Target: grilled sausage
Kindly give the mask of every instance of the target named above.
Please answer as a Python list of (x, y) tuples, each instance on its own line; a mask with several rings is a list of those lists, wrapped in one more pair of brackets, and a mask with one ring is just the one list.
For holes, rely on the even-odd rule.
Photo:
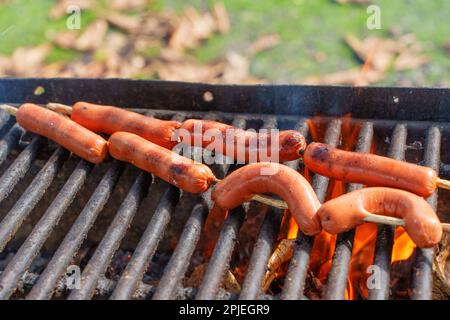
[[(316, 213), (320, 206), (320, 202), (308, 181), (298, 172), (282, 164), (262, 162), (247, 165), (235, 171), (226, 177), (216, 185), (212, 193), (212, 200), (215, 201), (215, 205), (225, 210), (230, 210), (251, 199), (255, 194), (262, 193), (272, 193), (281, 197), (287, 204), (300, 229), (307, 235), (315, 235), (321, 231), (320, 222)], [(266, 170), (267, 175), (261, 170)]]
[(205, 165), (184, 157), (160, 146), (148, 141), (141, 137), (131, 133), (123, 132), (118, 132), (111, 135), (109, 141), (109, 148), (111, 156), (119, 160), (128, 162), (159, 177), (167, 182), (172, 184), (188, 192), (195, 193), (201, 193), (207, 190), (213, 182), (217, 180), (211, 170)]
[(418, 247), (432, 247), (440, 241), (442, 234), (442, 229), (439, 219), (429, 204), (422, 198), (412, 193), (403, 190), (381, 187), (374, 187), (357, 190), (340, 196), (324, 203), (318, 211), (322, 226), (325, 231), (334, 234), (340, 233), (351, 229), (364, 222), (364, 218), (371, 214), (390, 216), (404, 219), (406, 231)]
[(83, 102), (78, 102), (73, 106), (71, 116), (72, 120), (89, 129), (95, 132), (101, 132), (111, 134), (120, 131), (129, 132), (140, 136), (147, 140), (171, 150), (179, 141), (173, 140), (175, 130), (181, 126), (181, 123), (177, 121), (166, 121), (143, 115), (123, 109), (111, 106), (105, 106)]
[(17, 122), (25, 129), (32, 132), (46, 137), (54, 141), (75, 154), (88, 161), (97, 164), (102, 162), (108, 154), (107, 141), (100, 136), (92, 132), (68, 118), (57, 113), (30, 103), (26, 103), (19, 108), (16, 115)]
[(317, 173), (337, 180), (341, 180), (347, 182), (355, 182), (370, 186), (380, 186), (393, 187), (407, 190), (424, 197), (430, 196), (436, 188), (437, 174), (433, 169), (381, 156), (340, 150), (331, 146), (320, 143), (312, 143), (308, 145), (304, 154), (304, 162), (307, 168)]
[[(271, 150), (271, 136), (270, 131), (265, 134), (261, 134), (236, 128), (219, 122), (204, 120), (189, 119), (183, 122), (181, 128), (190, 133), (188, 138), (181, 136), (182, 141), (191, 145), (195, 145), (196, 141), (200, 141), (203, 148), (214, 148), (212, 143), (216, 137), (206, 137), (205, 132), (216, 132), (220, 134), (219, 139), (221, 153), (236, 160), (242, 160), (246, 163), (252, 160), (251, 155), (253, 154), (257, 162), (266, 160), (261, 158), (261, 155), (266, 155), (269, 159), (272, 157)], [(297, 131), (293, 130), (286, 130), (278, 133), (278, 148), (279, 162), (289, 161), (294, 160), (299, 158), (299, 153), (305, 149), (306, 145), (305, 137)], [(227, 141), (227, 130), (229, 136), (233, 137), (233, 144)], [(242, 155), (238, 154), (239, 150), (243, 150)]]

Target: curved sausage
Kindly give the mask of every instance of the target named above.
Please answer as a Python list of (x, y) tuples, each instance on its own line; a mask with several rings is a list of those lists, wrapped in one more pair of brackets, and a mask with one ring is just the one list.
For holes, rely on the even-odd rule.
[(341, 180), (347, 182), (355, 182), (370, 186), (382, 186), (399, 188), (410, 191), (424, 197), (430, 196), (436, 188), (437, 174), (433, 169), (377, 155), (353, 152), (340, 150), (328, 145), (314, 142), (308, 145), (303, 156), (306, 167), (314, 172), (337, 180)]
[[(205, 132), (214, 130), (220, 134), (221, 140), (220, 139), (221, 149), (223, 154), (234, 159), (241, 159), (241, 156), (237, 154), (240, 147), (243, 151), (243, 156), (245, 156), (245, 163), (247, 163), (252, 159), (250, 155), (255, 154), (257, 162), (261, 161), (260, 156), (262, 154), (271, 157), (271, 136), (270, 131), (266, 134), (261, 134), (236, 128), (219, 122), (206, 120), (189, 119), (183, 122), (181, 129), (188, 130), (190, 139), (180, 136), (181, 140), (193, 146), (196, 141), (200, 141), (203, 148), (211, 148), (214, 138), (210, 139), (205, 137)], [(306, 148), (306, 140), (300, 132), (293, 130), (285, 130), (278, 133), (278, 142), (279, 162), (290, 161), (300, 158), (300, 153)], [(227, 130), (229, 135), (234, 137), (232, 147), (227, 141)], [(254, 144), (263, 141), (263, 144), (259, 144), (256, 149), (250, 145), (252, 140)], [(242, 138), (242, 141), (237, 139), (238, 137)]]
[(109, 141), (109, 148), (111, 156), (119, 160), (128, 162), (159, 177), (167, 182), (172, 184), (188, 192), (195, 193), (200, 193), (205, 192), (216, 179), (209, 167), (205, 165), (184, 157), (160, 146), (148, 141), (141, 137), (131, 133), (123, 132), (118, 132), (111, 135)]
[(142, 137), (147, 140), (171, 150), (178, 142), (174, 137), (174, 131), (182, 125), (177, 121), (166, 121), (143, 115), (123, 109), (111, 106), (105, 106), (83, 102), (76, 102), (72, 109), (71, 118), (76, 122), (92, 131), (110, 134), (121, 131), (133, 133)]
[(442, 234), (442, 228), (439, 220), (433, 209), (423, 198), (409, 192), (397, 189), (380, 187), (374, 187), (370, 188), (365, 188), (348, 193), (333, 199), (324, 203), (318, 211), (322, 226), (324, 230), (330, 233), (335, 234), (350, 230), (364, 222), (364, 218), (371, 214), (390, 216), (404, 219), (406, 231), (418, 247), (432, 247), (440, 241)]
[(32, 132), (46, 137), (54, 141), (75, 154), (88, 161), (97, 164), (102, 162), (106, 157), (108, 153), (107, 141), (100, 136), (92, 132), (66, 117), (57, 113), (30, 103), (26, 103), (19, 108), (16, 115), (17, 122), (25, 129)]
[(281, 197), (287, 204), (300, 229), (307, 235), (314, 235), (320, 232), (321, 228), (319, 219), (316, 213), (320, 206), (320, 203), (314, 191), (308, 181), (298, 172), (282, 164), (262, 162), (260, 163), (248, 164), (233, 172), (221, 181), (217, 183), (212, 193), (212, 199), (216, 205), (224, 210), (230, 210), (251, 199), (256, 194), (263, 193), (272, 193)]

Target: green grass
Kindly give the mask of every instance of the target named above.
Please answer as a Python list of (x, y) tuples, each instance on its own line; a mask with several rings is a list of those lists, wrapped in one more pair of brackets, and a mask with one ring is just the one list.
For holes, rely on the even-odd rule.
[[(395, 27), (403, 32), (413, 32), (424, 45), (432, 61), (429, 66), (416, 70), (399, 73), (390, 72), (381, 84), (390, 85), (398, 83), (400, 79), (410, 79), (413, 84), (426, 86), (446, 83), (450, 83), (450, 60), (446, 52), (441, 49), (442, 45), (449, 42), (450, 26), (447, 15), (450, 11), (450, 0), (373, 0), (381, 9), (382, 30), (370, 30), (366, 28), (366, 6), (350, 5), (339, 5), (330, 0), (269, 0), (259, 1), (237, 0), (226, 0), (225, 3), (230, 15), (232, 28), (229, 34), (214, 36), (203, 46), (190, 52), (199, 60), (205, 62), (212, 61), (223, 56), (230, 50), (241, 52), (260, 35), (271, 32), (277, 32), (282, 40), (281, 44), (271, 50), (259, 53), (252, 61), (251, 70), (254, 75), (268, 79), (273, 82), (296, 82), (309, 76), (329, 73), (360, 65), (353, 53), (343, 42), (343, 35), (350, 33), (362, 38), (369, 35), (386, 36), (391, 28)], [(46, 32), (64, 28), (65, 21), (51, 21), (46, 17), (53, 0), (12, 0), (9, 4), (0, 8), (0, 33), (10, 25), (14, 25), (12, 30), (0, 37), (0, 53), (11, 53), (17, 46), (34, 45), (44, 41)], [(160, 11), (169, 8), (180, 12), (189, 4), (201, 9), (207, 9), (215, 2), (212, 0), (154, 0), (149, 6), (150, 10)], [(50, 60), (69, 59), (74, 58), (74, 53), (59, 49), (52, 53)], [(320, 63), (316, 62), (313, 55), (318, 52), (324, 53), (328, 59)], [(87, 12), (82, 15), (84, 24), (96, 17), (93, 12)], [(158, 50), (149, 48), (148, 56), (156, 54)]]

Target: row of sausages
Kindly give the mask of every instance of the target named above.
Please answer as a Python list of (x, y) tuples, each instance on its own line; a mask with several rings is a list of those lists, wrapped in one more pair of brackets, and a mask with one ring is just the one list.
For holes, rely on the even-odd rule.
[[(374, 155), (343, 151), (321, 143), (312, 143), (307, 146), (304, 137), (296, 131), (289, 130), (278, 133), (279, 162), (294, 160), (302, 155), (305, 165), (314, 172), (339, 180), (361, 183), (370, 186), (384, 186), (393, 188), (367, 188), (349, 193), (321, 205), (308, 181), (297, 171), (278, 163), (253, 163), (236, 170), (220, 182), (207, 166), (184, 157), (169, 150), (179, 142), (173, 135), (180, 127), (192, 133), (191, 138), (182, 141), (191, 144), (200, 140), (204, 148), (212, 142), (202, 136), (209, 129), (216, 129), (225, 134), (225, 130), (234, 129), (242, 138), (240, 143), (244, 144), (245, 160), (248, 161), (253, 151), (250, 142), (258, 133), (249, 133), (218, 122), (191, 119), (184, 122), (159, 120), (115, 107), (79, 102), (73, 106), (70, 119), (57, 113), (33, 104), (23, 104), (16, 113), (18, 123), (26, 129), (55, 141), (79, 156), (93, 163), (101, 163), (108, 154), (119, 160), (128, 162), (159, 177), (188, 192), (199, 193), (206, 191), (214, 183), (218, 183), (211, 194), (216, 206), (224, 210), (230, 210), (249, 200), (256, 194), (276, 194), (286, 202), (300, 229), (307, 235), (316, 235), (322, 228), (331, 233), (339, 233), (353, 228), (362, 223), (369, 213), (404, 218), (406, 231), (419, 247), (432, 247), (440, 241), (443, 232), (439, 220), (434, 211), (422, 197), (429, 196), (436, 188), (437, 173), (431, 169)], [(237, 145), (232, 148), (222, 148), (225, 155), (236, 159)], [(201, 137), (194, 138), (195, 125), (201, 125)], [(109, 141), (93, 132), (111, 133)], [(270, 149), (271, 136), (266, 138), (268, 142), (257, 147)], [(270, 170), (271, 175), (261, 175), (263, 169)], [(222, 140), (223, 145), (230, 142)]]

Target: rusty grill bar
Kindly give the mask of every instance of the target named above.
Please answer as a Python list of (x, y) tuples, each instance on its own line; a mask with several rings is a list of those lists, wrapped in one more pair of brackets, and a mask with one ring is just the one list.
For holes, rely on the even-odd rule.
[[(148, 285), (143, 282), (143, 276), (171, 221), (176, 218), (175, 207), (189, 194), (180, 194), (179, 190), (141, 171), (134, 176), (134, 182), (103, 237), (81, 273), (82, 289), (70, 291), (69, 299), (92, 299), (98, 290), (104, 292), (112, 299), (126, 299), (140, 297), (158, 299), (171, 299), (180, 296), (182, 282), (200, 238), (210, 206), (207, 195), (197, 199), (185, 223), (174, 250), (157, 285)], [(71, 262), (109, 198), (126, 165), (112, 160), (106, 172), (42, 273), (28, 279), (32, 290), (26, 295), (26, 299), (47, 299), (52, 297), (67, 267)], [(28, 236), (0, 274), (0, 299), (10, 298), (25, 275), (33, 275), (27, 271), (67, 209), (83, 187), (93, 166), (80, 159), (74, 170)], [(447, 122), (427, 121), (408, 121), (406, 112), (399, 120), (379, 120), (371, 114), (351, 120), (362, 123), (355, 150), (369, 153), (374, 132), (380, 128), (392, 131), (388, 157), (404, 160), (408, 130), (421, 131), (425, 137), (424, 164), (440, 171), (442, 175), (449, 175), (448, 165), (440, 163), (440, 148), (442, 136), (450, 130)], [(31, 142), (21, 148), (22, 139), (27, 134), (6, 115), (0, 112), (0, 166), (16, 148), (23, 150), (8, 165), (0, 179), (0, 203), (8, 197), (39, 156), (45, 139), (31, 135)], [(224, 275), (228, 269), (248, 207), (242, 206), (229, 213), (222, 227), (199, 287), (184, 296), (197, 299), (217, 299)], [(0, 222), (0, 249), (4, 249), (41, 198), (49, 196), (45, 192), (68, 157), (68, 152), (57, 147), (15, 204)], [(266, 215), (253, 249), (239, 296), (230, 295), (226, 298), (253, 299), (267, 298), (261, 290), (261, 285), (280, 226), (283, 210), (266, 207)], [(303, 113), (274, 115), (263, 108), (254, 108), (253, 113), (227, 113), (225, 109), (206, 112), (203, 101), (198, 111), (165, 109), (141, 110), (157, 117), (183, 119), (191, 116), (227, 122), (245, 129), (251, 121), (262, 121), (265, 128), (275, 128), (287, 119), (298, 130), (307, 136), (308, 132), (307, 120), (312, 116)], [(149, 187), (159, 183), (165, 185), (165, 190), (157, 201), (157, 206), (129, 261), (117, 282), (105, 278), (105, 272), (128, 230)], [(280, 296), (271, 298), (290, 299), (305, 299), (304, 289), (311, 251), (314, 239), (299, 232)], [(344, 299), (353, 245), (354, 230), (338, 236), (331, 269), (328, 276), (325, 299)], [(394, 233), (393, 227), (379, 225), (373, 262), (383, 271), (381, 288), (369, 290), (369, 299), (389, 299), (389, 273)], [(413, 270), (413, 299), (431, 299), (433, 249), (417, 249)], [(43, 99), (69, 103), (78, 97), (59, 98), (58, 92), (74, 83), (70, 81), (43, 97), (29, 97), (28, 90), (34, 86), (33, 80), (19, 88), (24, 100), (44, 103)], [(340, 146), (342, 121), (337, 117), (330, 117), (323, 142), (336, 146)], [(330, 180), (325, 177), (314, 174), (312, 184), (320, 201), (325, 201)], [(232, 112), (237, 111), (236, 100), (219, 92), (219, 88), (207, 86), (217, 98), (226, 100)], [(235, 165), (213, 165), (212, 169), (221, 179), (230, 170), (236, 169)], [(20, 103), (14, 96), (9, 97), (6, 90), (0, 90), (0, 101)], [(195, 104), (197, 94), (206, 90), (186, 85)], [(186, 97), (174, 88), (175, 105), (179, 106)], [(437, 207), (437, 192), (427, 200), (433, 207)], [(362, 186), (350, 183), (344, 191), (349, 192)], [(286, 164), (298, 170), (299, 160)], [(246, 100), (238, 100), (245, 104), (255, 101), (253, 95)], [(449, 94), (445, 94), (440, 106), (446, 105)], [(372, 98), (379, 102), (376, 96), (370, 94), (360, 100)], [(273, 101), (284, 101), (277, 94), (273, 96)], [(90, 99), (105, 104), (104, 98)], [(160, 102), (152, 101), (154, 106), (161, 107)], [(243, 87), (241, 94), (245, 95), (247, 88)]]

